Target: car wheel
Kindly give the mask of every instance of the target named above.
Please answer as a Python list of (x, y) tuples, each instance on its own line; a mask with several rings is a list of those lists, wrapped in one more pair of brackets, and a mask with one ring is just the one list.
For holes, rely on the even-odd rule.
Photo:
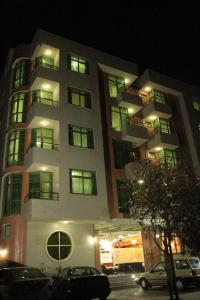
[(142, 289), (147, 290), (149, 286), (149, 285), (146, 279), (144, 278), (143, 277), (140, 281), (140, 286), (141, 284)]
[(180, 291), (184, 289), (184, 284), (182, 280), (177, 280), (176, 283), (176, 288)]

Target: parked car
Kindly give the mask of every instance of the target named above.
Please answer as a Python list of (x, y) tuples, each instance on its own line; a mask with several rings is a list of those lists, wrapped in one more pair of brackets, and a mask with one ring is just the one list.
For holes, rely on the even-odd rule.
[(96, 298), (100, 300), (106, 300), (109, 295), (111, 291), (110, 284), (108, 278), (108, 276), (102, 273), (93, 267), (83, 266), (79, 266), (75, 267), (70, 267), (63, 269), (58, 277), (53, 277), (52, 288), (52, 300), (70, 299), (85, 300), (85, 299), (90, 300)]
[[(188, 260), (188, 258), (183, 258), (185, 259), (174, 259), (174, 263), (176, 278), (176, 285), (178, 290), (182, 290), (186, 287), (190, 285), (194, 285), (199, 286), (200, 284), (200, 275), (198, 275), (196, 271), (193, 270)], [(150, 270), (146, 272), (139, 274), (135, 276), (136, 283), (141, 285), (141, 286), (144, 290), (150, 288), (148, 287), (157, 286), (166, 286), (167, 284), (167, 276), (165, 268), (165, 264), (166, 263), (162, 262), (155, 266)]]
[(28, 300), (39, 300), (37, 299), (44, 300), (49, 299), (50, 295), (49, 288), (49, 284), (50, 280), (37, 268), (21, 267), (13, 267), (9, 268), (0, 268), (0, 300)]

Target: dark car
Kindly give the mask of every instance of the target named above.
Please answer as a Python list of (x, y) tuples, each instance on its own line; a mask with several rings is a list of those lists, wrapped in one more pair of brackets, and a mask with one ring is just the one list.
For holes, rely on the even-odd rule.
[(13, 267), (9, 268), (0, 268), (0, 300), (29, 300), (43, 300), (49, 299), (50, 292), (49, 291), (49, 284), (50, 280), (37, 268), (21, 267)]
[(52, 299), (61, 300), (67, 299), (85, 300), (89, 300), (97, 298), (101, 300), (106, 300), (109, 295), (111, 291), (110, 284), (108, 278), (108, 276), (102, 273), (93, 267), (81, 266), (76, 267), (71, 267), (63, 269), (58, 277), (54, 277), (52, 285)]

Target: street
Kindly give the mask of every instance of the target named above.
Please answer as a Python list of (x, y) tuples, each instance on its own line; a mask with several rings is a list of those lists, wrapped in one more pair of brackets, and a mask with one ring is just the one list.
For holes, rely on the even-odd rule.
[[(168, 300), (169, 298), (168, 292), (166, 288), (153, 288), (146, 291), (142, 291), (141, 287), (135, 286), (136, 287), (129, 288), (117, 289), (112, 291), (110, 296), (109, 296), (108, 300), (133, 300), (137, 299), (144, 300), (150, 299), (148, 300)], [(187, 289), (189, 290), (180, 293), (180, 300), (188, 300), (192, 299), (193, 300), (199, 300), (200, 298), (200, 289)]]

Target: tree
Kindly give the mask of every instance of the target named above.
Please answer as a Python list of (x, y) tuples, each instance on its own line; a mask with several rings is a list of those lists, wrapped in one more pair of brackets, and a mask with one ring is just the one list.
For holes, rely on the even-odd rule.
[[(128, 186), (130, 193), (130, 210), (133, 217), (137, 219), (139, 223), (143, 228), (150, 227), (154, 234), (154, 240), (158, 247), (163, 253), (166, 265), (167, 278), (170, 297), (170, 299), (179, 299), (176, 286), (176, 281), (171, 244), (177, 235), (182, 241), (188, 241), (188, 234), (191, 234), (191, 224), (193, 216), (192, 217), (190, 211), (188, 208), (194, 199), (190, 199), (195, 191), (196, 199), (200, 197), (198, 193), (199, 189), (199, 180), (188, 166), (183, 166), (169, 167), (166, 165), (153, 165), (148, 162), (135, 162), (130, 178), (128, 182)], [(155, 238), (159, 235), (159, 239)]]

